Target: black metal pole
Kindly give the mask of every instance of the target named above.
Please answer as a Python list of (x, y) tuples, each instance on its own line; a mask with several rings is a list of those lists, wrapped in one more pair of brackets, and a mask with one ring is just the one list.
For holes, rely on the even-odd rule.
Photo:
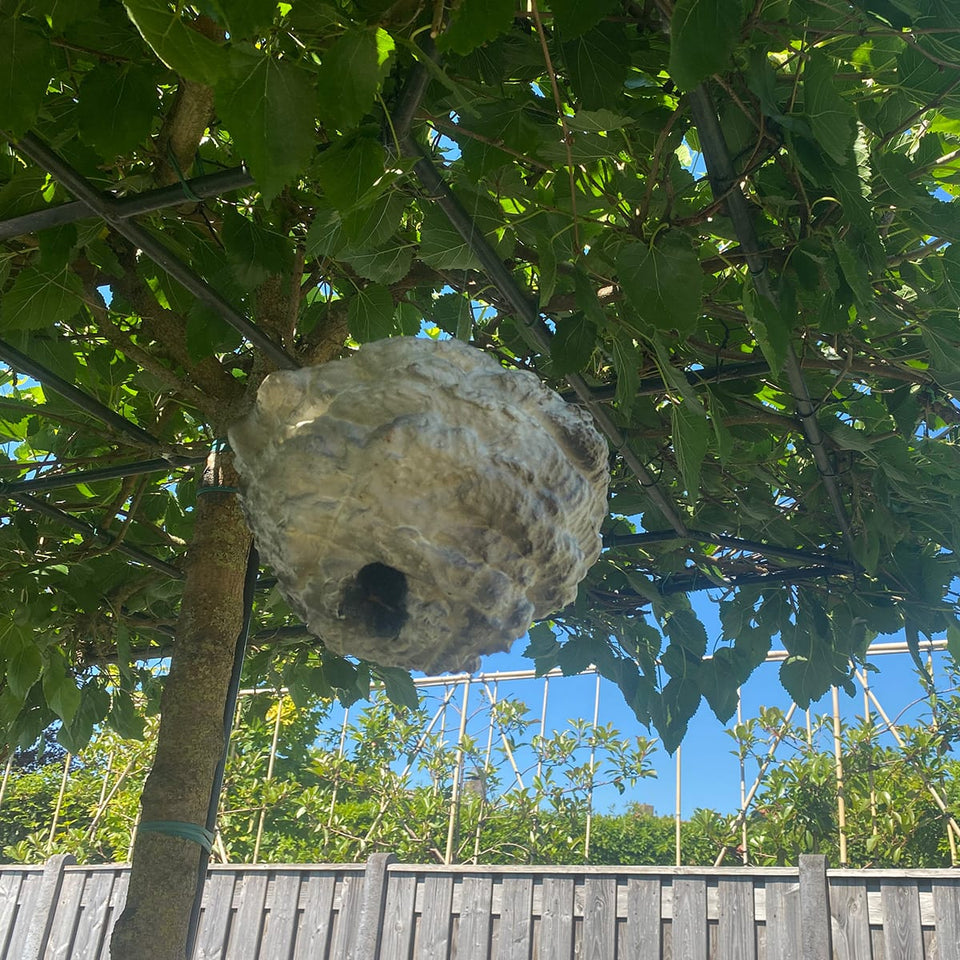
[(206, 456), (187, 457), (183, 456), (172, 456), (165, 458), (157, 458), (136, 463), (119, 464), (107, 467), (88, 470), (72, 471), (68, 473), (0, 483), (0, 496), (26, 492), (60, 489), (83, 483), (91, 483), (104, 480), (129, 477), (161, 472), (169, 473), (174, 469), (193, 466), (206, 460)]
[(45, 387), (60, 395), (96, 419), (120, 433), (137, 445), (157, 448), (162, 446), (161, 442), (151, 435), (32, 359), (5, 341), (0, 340), (0, 357), (8, 362), (13, 368), (34, 378)]
[(9, 498), (26, 508), (42, 514), (75, 530), (83, 535), (97, 539), (110, 545), (112, 549), (143, 565), (148, 566), (176, 579), (182, 579), (183, 573), (174, 566), (124, 542), (118, 542), (117, 537), (76, 518), (65, 512), (42, 501), (24, 494), (9, 494)]
[[(112, 208), (114, 216), (124, 219), (198, 199), (214, 197), (255, 183), (245, 167), (237, 167), (123, 198), (117, 198), (108, 192), (100, 192), (101, 201)], [(72, 222), (96, 215), (84, 201), (76, 200), (0, 221), (0, 240), (7, 239)]]
[(204, 281), (202, 277), (178, 258), (150, 233), (142, 227), (116, 215), (111, 203), (105, 202), (101, 194), (87, 182), (83, 176), (53, 152), (46, 144), (33, 134), (27, 133), (13, 144), (16, 149), (50, 173), (91, 210), (103, 219), (119, 234), (123, 236), (152, 259), (196, 298), (209, 306), (248, 340), (256, 346), (281, 369), (296, 369), (301, 365), (258, 327), (240, 313)]

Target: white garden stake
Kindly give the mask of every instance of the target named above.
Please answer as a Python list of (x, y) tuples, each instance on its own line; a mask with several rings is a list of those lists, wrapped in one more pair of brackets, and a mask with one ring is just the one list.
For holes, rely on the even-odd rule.
[(366, 344), (352, 356), (315, 367), (273, 373), (262, 383), (254, 412), (230, 431), (245, 507), (261, 553), (277, 574), (281, 591), (308, 626), (330, 649), (379, 663), (430, 672), (475, 668), (478, 656), (507, 649), (531, 624), (573, 601), (579, 583), (600, 552), (600, 525), (607, 511), (608, 449), (588, 414), (543, 386), (534, 374), (505, 369), (492, 357), (461, 342), (402, 337)]

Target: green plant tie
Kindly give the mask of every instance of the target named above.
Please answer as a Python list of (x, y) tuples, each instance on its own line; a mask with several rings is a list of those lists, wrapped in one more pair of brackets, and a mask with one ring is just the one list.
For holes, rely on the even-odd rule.
[(140, 833), (159, 833), (184, 839), (198, 844), (208, 852), (212, 849), (215, 835), (204, 827), (197, 824), (181, 821), (148, 821), (140, 824), (139, 829)]

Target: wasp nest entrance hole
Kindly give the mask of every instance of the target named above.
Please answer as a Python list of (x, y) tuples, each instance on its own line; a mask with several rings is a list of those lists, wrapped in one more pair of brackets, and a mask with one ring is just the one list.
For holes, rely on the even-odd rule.
[(375, 638), (396, 638), (408, 619), (406, 604), (408, 590), (407, 579), (404, 573), (382, 563), (377, 562), (364, 565), (353, 579), (345, 584), (340, 605), (340, 614), (343, 618), (356, 620)]
[(542, 385), (534, 374), (502, 367), (494, 357), (461, 342), (400, 337), (367, 344), (347, 358), (302, 370), (274, 372), (262, 382), (253, 412), (230, 430), (245, 510), (262, 556), (277, 574), (279, 589), (311, 630), (329, 649), (382, 664), (432, 672), (474, 668), (480, 655), (506, 650), (530, 625), (575, 600), (578, 584), (601, 551), (600, 526), (607, 511), (608, 447), (587, 413)]

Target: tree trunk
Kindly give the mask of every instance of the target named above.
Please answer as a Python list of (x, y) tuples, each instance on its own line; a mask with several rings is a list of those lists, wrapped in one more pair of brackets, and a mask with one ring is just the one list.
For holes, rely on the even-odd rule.
[[(224, 747), (224, 712), (237, 638), (242, 625), (244, 582), (251, 537), (235, 493), (211, 491), (198, 496), (194, 536), (186, 558), (186, 577), (170, 672), (163, 694), (155, 760), (141, 797), (141, 821), (178, 821), (205, 826), (215, 772)], [(195, 892), (201, 847), (194, 842), (162, 833), (139, 832), (136, 840), (125, 909), (117, 922), (111, 941), (111, 960), (184, 960), (189, 920)], [(201, 487), (236, 486), (236, 477), (227, 457), (208, 460)]]

